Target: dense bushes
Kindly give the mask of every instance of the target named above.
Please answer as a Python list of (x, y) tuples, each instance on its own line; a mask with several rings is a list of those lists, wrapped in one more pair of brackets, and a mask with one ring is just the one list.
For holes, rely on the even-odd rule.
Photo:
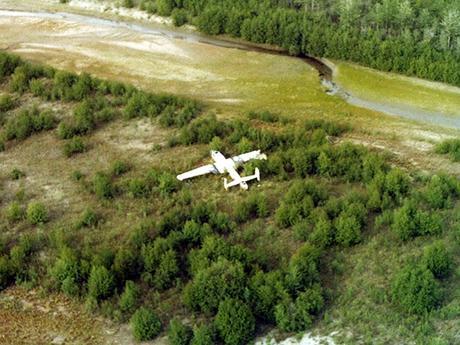
[(216, 262), (212, 263), (209, 267), (199, 271), (193, 279), (187, 286), (184, 291), (184, 303), (192, 309), (201, 311), (208, 314), (215, 312), (219, 308), (219, 303), (227, 298), (237, 298), (243, 295), (246, 284), (246, 277), (241, 263), (236, 261), (234, 263), (220, 257)]
[(433, 275), (437, 278), (444, 278), (448, 276), (451, 272), (453, 264), (452, 258), (450, 254), (442, 242), (435, 242), (425, 248), (422, 260), (423, 265), (431, 271)]
[(192, 329), (189, 326), (185, 325), (176, 319), (172, 319), (170, 323), (168, 331), (168, 337), (170, 345), (189, 345), (193, 335)]
[(313, 323), (313, 317), (321, 311), (324, 305), (324, 300), (322, 294), (322, 288), (318, 285), (313, 285), (313, 287), (309, 288), (305, 291), (300, 293), (294, 302), (291, 298), (285, 298), (281, 303), (276, 306), (275, 313), (276, 321), (277, 325), (281, 330), (289, 332), (301, 332), (308, 328)]
[(7, 140), (11, 140), (15, 139), (19, 140), (23, 140), (36, 133), (53, 129), (56, 126), (57, 120), (51, 111), (40, 111), (36, 106), (31, 108), (22, 110), (17, 116), (10, 118), (5, 125), (4, 133)]
[(215, 324), (220, 336), (226, 345), (243, 345), (248, 343), (252, 339), (255, 329), (255, 319), (249, 307), (244, 303), (236, 299), (227, 299), (219, 304), (218, 312), (215, 319)]
[(141, 341), (145, 341), (154, 339), (160, 332), (162, 327), (161, 322), (154, 312), (147, 308), (141, 307), (134, 314), (131, 319), (131, 325), (134, 336), (136, 340)]
[(114, 290), (114, 280), (113, 273), (103, 266), (93, 266), (91, 270), (90, 275), (88, 281), (88, 295), (93, 298), (97, 301), (110, 297)]
[(409, 265), (402, 270), (397, 274), (392, 286), (392, 292), (393, 300), (406, 311), (412, 313), (422, 314), (431, 310), (439, 304), (441, 299), (441, 292), (439, 284), (435, 279), (429, 269), (419, 265), (420, 266)]
[(63, 150), (66, 157), (71, 157), (79, 153), (83, 153), (83, 152), (87, 151), (87, 145), (83, 140), (81, 137), (75, 136), (65, 142)]
[(439, 234), (442, 230), (442, 220), (438, 214), (427, 212), (420, 209), (415, 201), (411, 199), (407, 199), (401, 208), (394, 211), (394, 219), (392, 227), (393, 230), (401, 240), (405, 241), (417, 236)]

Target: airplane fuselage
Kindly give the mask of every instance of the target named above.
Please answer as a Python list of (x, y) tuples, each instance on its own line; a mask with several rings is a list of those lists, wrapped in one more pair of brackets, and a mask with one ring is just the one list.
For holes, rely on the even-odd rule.
[[(221, 175), (227, 172), (234, 181), (240, 181), (241, 177), (236, 169), (236, 165), (235, 161), (231, 158), (227, 158), (221, 153), (217, 151), (211, 151), (211, 156), (214, 161), (214, 165)], [(248, 189), (248, 185), (245, 181), (241, 181), (239, 184), (242, 189)]]

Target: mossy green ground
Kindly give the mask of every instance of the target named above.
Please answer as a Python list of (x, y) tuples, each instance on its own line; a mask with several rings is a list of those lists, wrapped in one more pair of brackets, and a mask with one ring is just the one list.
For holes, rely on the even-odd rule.
[(424, 110), (430, 112), (453, 116), (460, 116), (460, 88), (439, 83), (427, 81), (415, 78), (411, 78), (392, 73), (381, 72), (357, 65), (344, 62), (335, 62), (336, 66), (336, 81), (347, 91), (358, 97), (368, 100), (380, 102), (386, 104), (395, 104)]

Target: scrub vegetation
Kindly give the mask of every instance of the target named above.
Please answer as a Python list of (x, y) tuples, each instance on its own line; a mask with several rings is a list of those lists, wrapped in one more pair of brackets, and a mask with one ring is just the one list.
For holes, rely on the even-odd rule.
[[(338, 328), (330, 319), (336, 317), (343, 327), (337, 342), (383, 339), (391, 332), (392, 340), (453, 343), (458, 327), (459, 275), (455, 268), (459, 261), (460, 230), (459, 207), (460, 183), (457, 178), (445, 174), (425, 175), (398, 167), (390, 156), (346, 141), (344, 135), (353, 131), (349, 125), (316, 119), (300, 119), (255, 110), (244, 117), (223, 120), (199, 102), (170, 95), (151, 94), (122, 83), (97, 79), (87, 74), (78, 75), (26, 62), (13, 55), (0, 53), (0, 70), (4, 106), (0, 131), (4, 150), (0, 156), (46, 137), (63, 145), (62, 160), (67, 173), (61, 177), (73, 185), (72, 195), (78, 195), (86, 201), (84, 210), (73, 209), (73, 203), (60, 210), (28, 188), (27, 179), (35, 174), (33, 166), (11, 179), (12, 166), (0, 180), (3, 193), (0, 199), (0, 289), (16, 284), (64, 294), (84, 302), (87, 309), (119, 322), (130, 322), (134, 337), (139, 341), (152, 339), (165, 332), (173, 344), (215, 344), (244, 345), (272, 326), (287, 334), (307, 331), (314, 325)], [(98, 149), (97, 134), (118, 123), (127, 124), (146, 118), (167, 134), (166, 139), (151, 155), (174, 156), (173, 160), (159, 159), (152, 167), (118, 158), (106, 163), (104, 169), (90, 169), (84, 173), (70, 168), (83, 164), (94, 150), (97, 158), (105, 154)], [(262, 149), (268, 156), (268, 161), (253, 161), (242, 167), (242, 172), (252, 173), (257, 166), (264, 176), (260, 187), (251, 184), (249, 192), (234, 190), (225, 194), (220, 180), (209, 176), (184, 183), (177, 182), (175, 175), (202, 162), (213, 146), (229, 156), (253, 149)], [(377, 255), (378, 248), (384, 248), (384, 255)], [(368, 280), (363, 284), (362, 269)], [(365, 326), (355, 321), (358, 315)]]

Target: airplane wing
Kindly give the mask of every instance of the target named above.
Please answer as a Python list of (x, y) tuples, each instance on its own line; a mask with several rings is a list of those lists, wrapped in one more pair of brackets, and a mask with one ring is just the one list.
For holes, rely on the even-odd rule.
[(240, 164), (244, 163), (253, 159), (258, 159), (260, 160), (267, 159), (267, 157), (265, 154), (261, 154), (261, 151), (259, 150), (255, 151), (254, 151), (236, 156), (232, 157), (232, 159), (236, 164)]
[(195, 169), (179, 175), (178, 174), (177, 179), (181, 181), (192, 178), (198, 176), (207, 174), (212, 173), (216, 174), (218, 171), (213, 164), (209, 164)]

